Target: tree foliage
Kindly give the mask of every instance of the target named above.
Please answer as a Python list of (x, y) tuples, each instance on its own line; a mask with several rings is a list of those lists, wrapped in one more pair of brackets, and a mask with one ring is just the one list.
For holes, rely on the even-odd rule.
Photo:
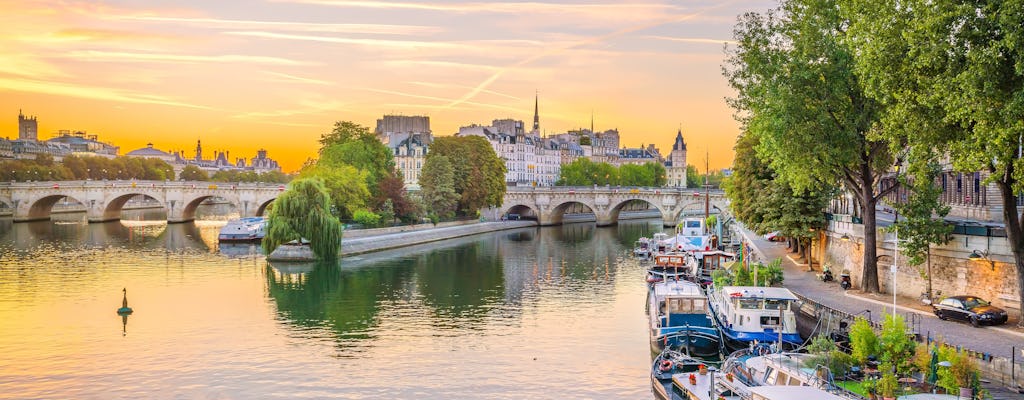
[(347, 121), (338, 121), (331, 132), (322, 136), (320, 142), (322, 146), (319, 153), (320, 157), (317, 161), (317, 166), (331, 168), (346, 165), (352, 166), (366, 173), (365, 177), (367, 186), (375, 198), (379, 195), (379, 185), (386, 178), (394, 174), (395, 168), (394, 157), (391, 150), (384, 144), (366, 127)]
[(464, 215), (474, 215), (481, 208), (501, 205), (506, 190), (505, 179), (506, 168), (504, 163), (497, 155), (487, 140), (479, 136), (453, 137), (441, 137), (434, 140), (426, 157), (424, 168), (436, 158), (442, 156), (447, 158), (452, 167), (454, 179), (454, 189), (459, 195), (457, 210)]
[(834, 0), (784, 0), (778, 9), (764, 14), (748, 13), (743, 15), (733, 31), (737, 46), (730, 50), (724, 72), (738, 96), (729, 100), (746, 132), (758, 136), (760, 141), (755, 150), (771, 165), (773, 170), (798, 193), (806, 191), (821, 191), (821, 185), (834, 186), (840, 184), (855, 195), (865, 228), (865, 249), (863, 275), (864, 291), (879, 292), (877, 267), (875, 205), (891, 188), (879, 192), (877, 183), (893, 163), (888, 139), (878, 134), (879, 104), (867, 96), (853, 67), (854, 53), (846, 41), (845, 27), (851, 23), (839, 12), (847, 4)]
[(214, 173), (210, 178), (211, 181), (218, 182), (256, 182), (279, 183), (286, 183), (290, 181), (292, 177), (279, 171), (270, 171), (259, 173), (252, 171), (226, 170), (222, 170)]
[(198, 167), (194, 165), (187, 165), (179, 174), (179, 179), (183, 180), (194, 181), (208, 181), (209, 179), (207, 173)]
[(370, 196), (370, 192), (367, 186), (366, 172), (360, 170), (350, 165), (344, 164), (329, 166), (314, 164), (303, 169), (300, 173), (299, 177), (304, 179), (315, 178), (321, 181), (328, 192), (332, 202), (332, 210), (335, 215), (344, 220), (350, 219), (356, 210), (366, 208)]
[(0, 161), (0, 181), (54, 180), (121, 179), (160, 180), (175, 179), (173, 168), (162, 160), (153, 158), (123, 157), (108, 158), (96, 156), (79, 156), (71, 155), (64, 157), (61, 162), (55, 162), (52, 156), (45, 154), (41, 154), (34, 160), (12, 160)]
[(458, 204), (459, 195), (455, 189), (454, 169), (447, 156), (435, 155), (428, 158), (424, 164), (420, 174), (419, 183), (421, 187), (421, 197), (425, 208), (431, 210), (431, 214), (441, 218), (448, 219), (453, 217)]
[(862, 318), (858, 318), (850, 327), (849, 331), (849, 335), (852, 357), (860, 364), (864, 364), (870, 356), (877, 356), (879, 353), (879, 341), (874, 330), (868, 321)]
[(906, 261), (908, 265), (918, 266), (925, 262), (930, 253), (930, 245), (935, 244), (945, 244), (952, 239), (953, 226), (942, 219), (950, 210), (949, 206), (941, 205), (939, 201), (942, 191), (934, 181), (940, 171), (940, 165), (935, 161), (928, 163), (912, 163), (907, 174), (915, 179), (904, 181), (903, 185), (911, 189), (911, 193), (906, 201), (898, 201), (893, 205), (901, 218), (889, 228), (898, 232), (900, 250), (900, 254), (906, 256)]
[(341, 244), (342, 232), (342, 224), (331, 213), (331, 199), (326, 187), (320, 179), (310, 179), (302, 178), (291, 182), (288, 187), (275, 201), (267, 216), (267, 232), (262, 242), (263, 248), (269, 253), (282, 244), (291, 241), (304, 239), (309, 241), (312, 250), (318, 259), (331, 261), (336, 259)]
[[(977, 2), (912, 0), (906, 1), (885, 0), (881, 1), (858, 0), (852, 2), (850, 33), (851, 40), (858, 49), (857, 67), (872, 97), (886, 105), (885, 122), (893, 128), (887, 133), (907, 140), (911, 153), (936, 150), (948, 153), (955, 168), (966, 172), (986, 171), (990, 174), (985, 183), (993, 183), (998, 188), (1002, 204), (1015, 204), (1015, 195), (1024, 192), (1024, 162), (1020, 149), (1024, 116), (1024, 6), (1020, 2), (982, 1)], [(1008, 242), (1014, 255), (1020, 301), (1024, 304), (1024, 215), (1014, 207), (1002, 207)]]
[(619, 167), (604, 162), (596, 163), (586, 158), (581, 157), (568, 164), (561, 166), (560, 176), (554, 185), (561, 186), (575, 186), (610, 185), (651, 187), (664, 186), (667, 182), (666, 170), (662, 164), (650, 162), (642, 165), (632, 164), (625, 164)]

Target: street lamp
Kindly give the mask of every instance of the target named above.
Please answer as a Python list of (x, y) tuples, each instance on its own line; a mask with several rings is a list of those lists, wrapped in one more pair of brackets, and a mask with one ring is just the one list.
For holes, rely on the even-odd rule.
[(974, 250), (969, 254), (968, 259), (972, 261), (977, 261), (984, 260), (989, 262), (993, 271), (995, 270), (995, 261), (990, 258), (987, 250), (983, 251), (979, 250)]
[(840, 239), (845, 242), (847, 242), (851, 240), (850, 236), (848, 234), (844, 233)]

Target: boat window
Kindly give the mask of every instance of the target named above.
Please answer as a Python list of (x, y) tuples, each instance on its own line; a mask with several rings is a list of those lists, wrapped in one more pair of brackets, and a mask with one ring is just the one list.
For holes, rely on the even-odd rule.
[(778, 385), (787, 385), (788, 379), (789, 381), (789, 376), (785, 373), (781, 371), (779, 371), (776, 376), (776, 380), (775, 380)]
[(762, 301), (759, 299), (741, 298), (739, 301), (739, 309), (761, 309), (761, 305)]
[(686, 227), (689, 228), (699, 228), (702, 226), (701, 225), (700, 221), (686, 221)]
[(775, 371), (772, 367), (768, 367), (765, 372), (765, 383), (768, 385), (775, 385), (776, 380), (776, 376)]
[(693, 306), (692, 311), (697, 312), (704, 312), (706, 309), (706, 303), (705, 299), (694, 299), (693, 302)]
[(772, 299), (766, 299), (765, 302), (765, 309), (772, 310), (780, 310), (778, 309), (788, 310), (790, 309), (788, 300)]
[(689, 312), (691, 308), (689, 299), (683, 299), (678, 298), (674, 299), (670, 299), (670, 304), (669, 313), (682, 313)]

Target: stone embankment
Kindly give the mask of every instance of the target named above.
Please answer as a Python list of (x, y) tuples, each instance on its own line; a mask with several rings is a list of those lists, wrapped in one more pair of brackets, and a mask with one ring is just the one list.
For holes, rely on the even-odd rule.
[[(362, 230), (344, 231), (341, 252), (342, 257), (397, 248), (503, 230), (535, 226), (537, 221), (512, 221), (492, 222), (456, 221), (436, 225), (430, 224), (422, 224), (409, 226)], [(280, 247), (266, 257), (269, 261), (290, 262), (300, 262), (313, 260), (313, 256), (308, 246), (285, 246)]]

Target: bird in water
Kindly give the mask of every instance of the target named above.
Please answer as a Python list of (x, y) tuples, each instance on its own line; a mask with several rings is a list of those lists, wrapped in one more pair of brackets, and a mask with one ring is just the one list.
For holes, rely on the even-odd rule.
[(123, 298), (122, 307), (117, 310), (117, 314), (121, 315), (125, 315), (132, 314), (133, 312), (132, 308), (128, 307), (128, 304), (126, 296), (126, 288), (123, 288), (123, 293), (124, 297)]

